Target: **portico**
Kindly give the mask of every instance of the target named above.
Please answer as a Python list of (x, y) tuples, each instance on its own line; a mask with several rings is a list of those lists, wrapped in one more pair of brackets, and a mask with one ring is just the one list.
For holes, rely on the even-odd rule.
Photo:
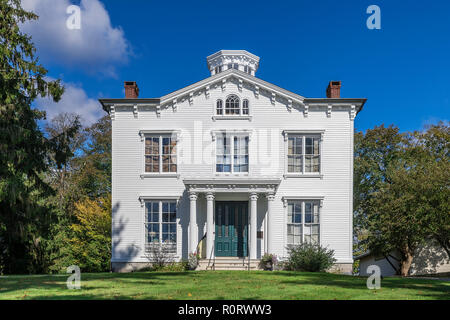
[[(271, 253), (272, 230), (270, 221), (272, 213), (275, 196), (280, 179), (237, 179), (223, 178), (221, 179), (187, 179), (183, 180), (189, 195), (190, 204), (189, 227), (189, 253), (196, 252), (198, 243), (197, 202), (200, 196), (205, 197), (206, 201), (206, 258), (210, 259), (219, 255), (224, 256), (237, 254), (245, 256), (249, 255), (249, 259), (257, 259), (257, 228), (258, 199), (267, 199), (267, 210), (265, 214), (264, 243), (264, 252)], [(243, 201), (236, 202), (231, 199), (237, 195), (248, 202), (248, 206), (243, 205)], [(221, 197), (220, 203), (216, 206), (217, 196)], [(227, 252), (228, 239), (230, 239), (230, 248)], [(234, 250), (233, 246), (238, 246), (238, 251)], [(237, 235), (234, 239), (231, 235)], [(221, 249), (220, 253), (215, 250)], [(216, 244), (220, 246), (216, 249)]]

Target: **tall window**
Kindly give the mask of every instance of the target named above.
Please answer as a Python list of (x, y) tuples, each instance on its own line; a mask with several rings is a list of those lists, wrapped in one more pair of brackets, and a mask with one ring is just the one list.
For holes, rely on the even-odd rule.
[(145, 142), (145, 172), (156, 173), (175, 173), (177, 170), (176, 147), (176, 141), (173, 137), (169, 136), (164, 136), (161, 135), (157, 136), (146, 137)]
[(176, 233), (176, 201), (162, 201), (155, 200), (145, 202), (145, 210), (146, 220), (145, 224), (146, 228), (146, 244), (170, 244), (175, 246), (177, 238)]
[(234, 135), (218, 134), (216, 140), (216, 172), (248, 172), (249, 162), (248, 147), (249, 141), (249, 137), (246, 135)]
[(222, 72), (222, 66), (216, 66), (215, 69), (215, 74), (217, 74), (221, 72)]
[(289, 201), (288, 204), (287, 238), (287, 245), (297, 245), (303, 243), (312, 243), (319, 244), (320, 234), (319, 209), (319, 201)]
[(249, 113), (249, 101), (246, 99), (244, 99), (243, 102), (242, 114), (244, 115), (248, 115)]
[(251, 70), (253, 70), (248, 66), (244, 66), (244, 72), (249, 73), (247, 74), (251, 74)]
[(227, 97), (225, 104), (225, 114), (228, 115), (239, 115), (240, 113), (240, 102), (239, 98), (235, 95), (229, 95), (231, 96)]
[(236, 172), (248, 172), (248, 162), (249, 164), (248, 158), (249, 160), (248, 151), (248, 136), (234, 136), (234, 158), (233, 171)]
[(290, 135), (288, 137), (288, 155), (287, 153), (288, 161), (288, 173), (320, 173), (320, 137), (316, 136)]
[(223, 103), (221, 99), (219, 99), (218, 101), (217, 99), (216, 106), (216, 114), (219, 115), (223, 115)]

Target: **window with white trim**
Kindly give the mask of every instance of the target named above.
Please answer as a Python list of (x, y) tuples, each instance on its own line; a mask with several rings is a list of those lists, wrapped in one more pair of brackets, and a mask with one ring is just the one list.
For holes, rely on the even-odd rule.
[(243, 101), (242, 112), (243, 115), (249, 115), (249, 103), (248, 99), (244, 99)]
[(249, 136), (244, 134), (228, 135), (224, 133), (221, 133), (216, 135), (216, 172), (221, 173), (233, 173), (248, 172), (249, 168)]
[(239, 115), (240, 113), (240, 98), (235, 95), (232, 95), (228, 96), (225, 102), (225, 115)]
[(177, 239), (176, 225), (177, 205), (176, 201), (166, 201), (153, 200), (145, 202), (145, 221), (146, 243), (147, 245), (162, 244), (169, 244), (175, 247)]
[(287, 204), (287, 242), (288, 246), (297, 245), (304, 243), (310, 243), (319, 244), (320, 240), (320, 221), (319, 217), (320, 201), (298, 200), (289, 200)]
[(216, 114), (219, 115), (223, 115), (223, 103), (221, 99), (218, 99), (216, 103)]
[(177, 142), (175, 138), (170, 135), (150, 135), (145, 137), (145, 173), (177, 173), (177, 167), (176, 146)]
[(288, 134), (287, 163), (287, 173), (320, 173), (320, 149), (321, 137), (317, 135), (310, 135)]
[(230, 116), (237, 117), (248, 118), (250, 114), (249, 99), (243, 99), (242, 102), (238, 96), (234, 94), (230, 94), (225, 100), (219, 99), (216, 100), (215, 111), (215, 115), (220, 116), (224, 116), (225, 119)]

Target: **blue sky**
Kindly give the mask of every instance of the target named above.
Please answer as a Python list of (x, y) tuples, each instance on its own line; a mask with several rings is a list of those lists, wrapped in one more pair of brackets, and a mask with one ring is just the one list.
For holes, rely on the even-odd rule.
[[(364, 108), (355, 121), (356, 129), (363, 130), (382, 124), (395, 124), (403, 131), (420, 129), (426, 124), (450, 119), (449, 57), (450, 47), (450, 1), (439, 0), (421, 1), (382, 0), (314, 1), (243, 1), (237, 2), (198, 0), (182, 1), (58, 0), (58, 5), (54, 6), (55, 0), (23, 0), (24, 4), (44, 17), (38, 22), (23, 29), (32, 34), (42, 61), (49, 70), (49, 77), (62, 79), (69, 90), (61, 104), (55, 105), (40, 99), (36, 104), (54, 114), (58, 111), (79, 111), (90, 123), (103, 114), (96, 100), (103, 97), (118, 98), (123, 97), (123, 81), (137, 81), (140, 88), (140, 97), (158, 97), (209, 76), (205, 57), (221, 49), (245, 49), (261, 57), (258, 77), (306, 97), (324, 97), (329, 80), (342, 80), (341, 97), (369, 98)], [(68, 4), (81, 5), (81, 30), (68, 30), (64, 25), (68, 15), (63, 11)], [(381, 30), (370, 30), (366, 27), (367, 7), (374, 4), (381, 8)]]

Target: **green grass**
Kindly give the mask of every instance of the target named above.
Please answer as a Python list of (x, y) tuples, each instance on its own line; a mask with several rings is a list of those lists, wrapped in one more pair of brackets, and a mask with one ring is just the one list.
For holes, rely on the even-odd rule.
[(366, 278), (322, 273), (243, 271), (199, 271), (197, 272), (140, 272), (123, 274), (113, 273), (81, 274), (81, 290), (69, 290), (66, 286), (67, 275), (47, 275), (13, 276), (0, 277), (0, 299), (443, 299), (450, 300), (450, 282), (440, 280), (418, 279), (386, 278), (381, 281), (381, 290), (368, 290), (366, 286)]

